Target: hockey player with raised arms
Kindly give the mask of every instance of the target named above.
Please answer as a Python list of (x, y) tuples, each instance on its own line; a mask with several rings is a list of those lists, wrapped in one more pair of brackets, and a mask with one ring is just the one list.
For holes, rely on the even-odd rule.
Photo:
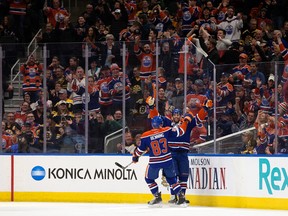
[[(190, 112), (185, 114), (187, 120), (189, 115), (191, 119), (188, 123), (187, 128), (185, 132), (182, 136), (174, 137), (169, 137), (168, 141), (168, 145), (171, 151), (172, 158), (176, 173), (178, 182), (181, 186), (182, 191), (185, 195), (189, 173), (189, 163), (188, 156), (190, 141), (191, 132), (193, 128), (201, 124), (206, 118), (208, 113), (207, 111), (213, 106), (213, 102), (210, 100), (206, 100), (202, 107), (196, 115), (194, 115)], [(160, 116), (163, 120), (165, 126), (176, 126), (181, 123), (182, 119), (181, 110), (175, 108), (172, 112), (172, 117), (171, 119), (165, 116)], [(159, 114), (157, 110), (154, 105), (154, 99), (149, 96), (146, 101), (149, 106), (150, 110), (149, 114), (152, 119)], [(178, 199), (177, 194), (172, 190), (170, 190), (171, 195), (171, 199), (169, 200), (169, 204), (173, 204), (177, 203)], [(188, 204), (189, 202), (187, 199), (186, 201)], [(165, 173), (163, 173), (165, 177)]]
[(172, 158), (170, 150), (168, 146), (168, 139), (171, 137), (175, 137), (180, 136), (184, 134), (187, 126), (188, 121), (192, 121), (190, 116), (185, 117), (183, 123), (177, 127), (163, 127), (163, 119), (159, 116), (155, 116), (151, 121), (152, 129), (143, 133), (141, 136), (141, 141), (140, 145), (135, 151), (132, 158), (133, 162), (137, 163), (140, 156), (149, 149), (149, 163), (146, 169), (145, 180), (150, 190), (154, 197), (154, 199), (148, 202), (148, 206), (155, 206), (160, 207), (162, 202), (161, 192), (158, 191), (158, 186), (155, 180), (159, 177), (159, 171), (162, 169), (170, 186), (172, 191), (179, 196), (179, 201), (178, 199), (177, 205), (185, 205), (185, 196), (181, 189), (181, 185), (177, 182), (175, 170), (173, 165)]

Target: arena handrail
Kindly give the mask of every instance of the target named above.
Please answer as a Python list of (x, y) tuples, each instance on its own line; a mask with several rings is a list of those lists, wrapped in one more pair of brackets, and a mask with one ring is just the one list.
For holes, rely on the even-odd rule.
[(199, 149), (200, 148), (208, 145), (214, 143), (214, 141), (216, 141), (217, 144), (217, 141), (221, 141), (227, 139), (227, 138), (242, 134), (246, 132), (251, 131), (256, 129), (255, 127), (251, 127), (251, 128), (246, 129), (230, 134), (216, 139), (216, 140), (212, 140), (202, 143), (195, 145), (191, 148), (195, 149)]

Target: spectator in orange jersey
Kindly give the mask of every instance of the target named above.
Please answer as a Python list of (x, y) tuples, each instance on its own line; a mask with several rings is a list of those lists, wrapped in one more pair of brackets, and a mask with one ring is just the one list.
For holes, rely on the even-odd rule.
[(64, 22), (63, 24), (64, 18), (69, 16), (69, 12), (64, 8), (61, 7), (61, 3), (60, 0), (53, 0), (52, 4), (54, 5), (51, 7), (47, 7), (46, 5), (43, 9), (44, 13), (47, 17), (49, 23), (51, 23), (54, 28), (56, 27), (56, 23), (59, 22), (60, 24), (60, 28), (63, 28), (64, 26)]
[(188, 107), (190, 112), (192, 112), (194, 116), (199, 112), (201, 108), (203, 103), (208, 99), (204, 92), (205, 90), (204, 83), (201, 79), (197, 79), (192, 86), (193, 86), (193, 92), (190, 93), (186, 96), (187, 106)]
[(23, 89), (24, 93), (27, 92), (29, 92), (31, 97), (31, 102), (35, 102), (39, 99), (38, 97), (38, 93), (40, 90), (42, 86), (42, 82), (41, 75), (43, 71), (42, 66), (42, 65), (37, 62), (33, 55), (32, 55), (28, 57), (27, 63), (23, 64), (20, 68), (20, 72), (21, 72), (24, 78), (23, 83)]
[(100, 73), (100, 78), (96, 83), (99, 89), (99, 101), (101, 113), (104, 117), (105, 119), (107, 115), (112, 113), (112, 98), (109, 92), (109, 87), (108, 85), (112, 78), (111, 75), (110, 68), (107, 66), (105, 66), (101, 68)]
[(28, 111), (30, 111), (30, 106), (27, 102), (23, 102), (20, 107), (20, 111), (16, 111), (14, 115), (15, 121), (17, 123), (21, 126), (23, 126), (25, 121), (26, 121)]
[(135, 38), (135, 42), (134, 49), (135, 54), (138, 58), (141, 63), (140, 68), (140, 75), (142, 82), (150, 76), (152, 76), (153, 81), (154, 80), (156, 76), (156, 62), (155, 49), (155, 45), (154, 43), (146, 42), (141, 49), (140, 44), (140, 36), (136, 36)]

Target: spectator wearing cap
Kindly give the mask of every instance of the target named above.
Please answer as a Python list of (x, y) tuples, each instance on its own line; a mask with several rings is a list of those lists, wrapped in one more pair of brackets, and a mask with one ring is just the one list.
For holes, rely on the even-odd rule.
[(69, 111), (68, 107), (67, 106), (67, 102), (63, 100), (61, 100), (54, 106), (58, 108), (57, 109), (56, 111), (52, 111), (52, 118), (54, 122), (61, 125), (62, 126), (67, 126), (67, 119), (70, 119), (74, 117), (73, 113)]
[(184, 86), (183, 79), (181, 78), (176, 78), (175, 81), (175, 91), (173, 93), (171, 100), (171, 105), (175, 107), (175, 109), (178, 109), (183, 110), (184, 96)]
[[(204, 83), (201, 79), (197, 79), (192, 86), (192, 92), (186, 95), (187, 107), (191, 113), (195, 116), (197, 115), (205, 101), (209, 99), (207, 97), (205, 94), (205, 88)], [(198, 144), (206, 141), (207, 137), (207, 130), (204, 124), (200, 124), (198, 125), (192, 129), (192, 134), (190, 138), (190, 142), (194, 144)]]
[(238, 76), (236, 75), (241, 74), (245, 76), (245, 75), (249, 73), (251, 69), (249, 65), (248, 64), (248, 55), (245, 53), (241, 53), (239, 56), (239, 65), (235, 66), (232, 70), (232, 74), (236, 74), (234, 75)]
[(203, 105), (205, 101), (209, 99), (207, 97), (205, 94), (205, 88), (204, 83), (201, 79), (197, 79), (192, 85), (193, 92), (190, 93), (186, 95), (187, 106), (194, 116), (199, 112), (202, 107), (202, 103)]
[[(234, 90), (233, 85), (231, 85), (228, 81), (230, 76), (231, 75), (226, 72), (223, 72), (221, 75), (221, 80), (217, 85), (216, 89), (217, 97), (217, 108), (221, 113), (221, 109), (226, 107), (228, 102), (232, 100), (234, 96), (233, 95)], [(211, 90), (213, 89), (213, 85), (212, 84), (210, 88)]]
[(272, 114), (272, 110), (273, 110), (268, 100), (264, 97), (262, 97), (262, 101), (260, 105), (260, 110), (261, 110), (265, 113), (270, 114), (268, 115)]
[[(254, 88), (256, 87), (260, 88), (262, 83), (263, 84), (267, 83), (266, 82), (266, 79), (264, 74), (262, 72), (258, 71), (258, 66), (257, 62), (250, 62), (250, 71), (245, 75), (245, 79), (247, 80), (251, 80), (251, 87)], [(261, 84), (260, 83), (261, 81)]]

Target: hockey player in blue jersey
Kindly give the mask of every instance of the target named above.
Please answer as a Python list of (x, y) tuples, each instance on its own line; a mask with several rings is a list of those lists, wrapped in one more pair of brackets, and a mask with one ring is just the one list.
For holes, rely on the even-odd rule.
[[(181, 186), (182, 191), (185, 195), (189, 173), (189, 163), (188, 156), (190, 141), (191, 132), (194, 127), (199, 126), (202, 122), (207, 116), (207, 112), (213, 105), (212, 100), (206, 100), (203, 106), (194, 118), (192, 112), (188, 115), (193, 117), (189, 122), (185, 131), (184, 135), (176, 137), (169, 137), (168, 141), (168, 145), (171, 151), (172, 158), (176, 173), (178, 182)], [(163, 126), (172, 126), (172, 127), (181, 123), (182, 116), (182, 112), (178, 109), (174, 109), (172, 112), (172, 118), (164, 117), (166, 116), (161, 116), (164, 122)], [(150, 97), (146, 101), (150, 108), (150, 118), (152, 118), (159, 115), (157, 110), (155, 108), (154, 103), (154, 99)], [(178, 198), (172, 189), (171, 191), (171, 198), (169, 201), (170, 204), (174, 204), (177, 203)], [(186, 201), (188, 204), (189, 202), (187, 199)], [(188, 116), (186, 113), (186, 118)], [(165, 177), (165, 173), (164, 174)]]
[(152, 129), (148, 131), (143, 133), (141, 137), (141, 144), (135, 151), (132, 159), (134, 163), (138, 162), (139, 156), (149, 149), (149, 163), (147, 166), (145, 177), (145, 180), (151, 192), (154, 196), (154, 199), (148, 202), (148, 206), (161, 206), (162, 201), (161, 194), (158, 189), (158, 186), (155, 180), (159, 177), (159, 171), (162, 169), (165, 174), (167, 180), (173, 193), (177, 194), (179, 198), (176, 204), (179, 205), (185, 205), (185, 196), (181, 189), (181, 185), (177, 182), (175, 170), (173, 165), (172, 158), (170, 150), (168, 146), (168, 138), (180, 136), (184, 134), (189, 120), (191, 122), (191, 116), (185, 117), (183, 122), (175, 127), (163, 127), (163, 119), (159, 116), (155, 116), (151, 121)]

